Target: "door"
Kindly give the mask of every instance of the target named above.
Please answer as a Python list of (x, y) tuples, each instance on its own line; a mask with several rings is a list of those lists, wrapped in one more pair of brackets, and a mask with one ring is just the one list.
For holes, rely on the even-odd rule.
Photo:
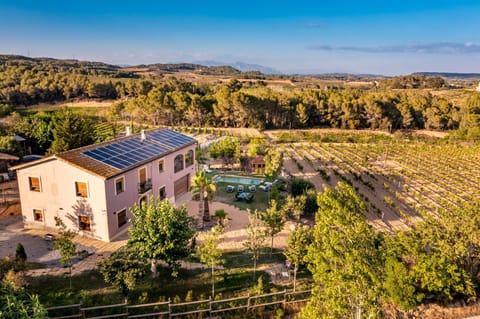
[(189, 174), (187, 174), (187, 175), (181, 178), (174, 182), (174, 196), (177, 197), (188, 192), (189, 184)]

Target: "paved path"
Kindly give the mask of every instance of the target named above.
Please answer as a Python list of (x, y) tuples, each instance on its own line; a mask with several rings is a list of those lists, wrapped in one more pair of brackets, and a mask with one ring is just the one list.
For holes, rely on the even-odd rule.
[[(69, 270), (61, 266), (59, 252), (53, 249), (53, 242), (43, 240), (46, 233), (52, 233), (51, 231), (31, 229), (24, 229), (20, 216), (15, 216), (17, 217), (0, 220), (0, 257), (10, 256), (13, 259), (15, 255), (15, 250), (17, 243), (22, 243), (27, 254), (28, 261), (44, 264), (46, 268), (29, 270), (26, 274), (32, 276), (43, 275), (47, 274), (56, 275), (63, 274)], [(79, 251), (86, 251), (87, 257), (83, 258), (78, 257), (74, 259), (73, 270), (73, 274), (79, 273), (85, 270), (94, 269), (97, 263), (107, 257), (114, 251), (126, 244), (126, 233), (115, 241), (108, 243), (96, 240), (78, 236), (73, 239), (76, 244)]]
[[(23, 244), (29, 261), (45, 264), (45, 268), (29, 270), (25, 273), (29, 276), (52, 275), (60, 275), (68, 272), (68, 268), (64, 268), (60, 263), (60, 257), (59, 252), (53, 249), (53, 242), (43, 240), (46, 233), (52, 233), (51, 231), (32, 229), (24, 229), (20, 216), (0, 220), (0, 258), (7, 256), (14, 257), (17, 242)], [(128, 240), (128, 231), (114, 241), (109, 243), (78, 236), (73, 240), (77, 245), (77, 250), (86, 252), (88, 256), (84, 258), (75, 258), (72, 271), (74, 275), (87, 270), (95, 269), (98, 263), (106, 258), (113, 252), (125, 245)], [(214, 201), (210, 206), (212, 214), (218, 209), (223, 209), (228, 213), (225, 231), (221, 237), (220, 248), (225, 250), (244, 249), (243, 243), (246, 238), (245, 228), (248, 224), (248, 213), (230, 205)], [(191, 201), (191, 196), (185, 196), (177, 200), (177, 205), (185, 204), (190, 216), (197, 217), (198, 213), (198, 201)], [(275, 237), (274, 247), (285, 247), (291, 222), (287, 224), (283, 231)], [(186, 263), (182, 267), (191, 268), (204, 267), (200, 264)], [(198, 243), (202, 242), (205, 231), (199, 231), (198, 236)], [(214, 225), (214, 220), (209, 224)]]

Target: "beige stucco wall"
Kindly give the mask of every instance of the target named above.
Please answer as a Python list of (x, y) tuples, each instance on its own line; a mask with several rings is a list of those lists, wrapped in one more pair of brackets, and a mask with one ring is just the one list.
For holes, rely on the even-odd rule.
[[(79, 232), (79, 234), (107, 241), (109, 237), (107, 223), (105, 188), (105, 182), (103, 178), (92, 175), (61, 160), (57, 159), (18, 170), (17, 175), (20, 194), (21, 206), (24, 222), (27, 227), (42, 228), (55, 228), (55, 216), (61, 217), (67, 227)], [(79, 213), (91, 216), (91, 232), (79, 231), (78, 218)], [(86, 182), (89, 195), (85, 198), (76, 196), (75, 181)], [(41, 191), (37, 192), (29, 190), (28, 176), (40, 177)], [(33, 209), (42, 209), (44, 218), (42, 222), (34, 221)]]

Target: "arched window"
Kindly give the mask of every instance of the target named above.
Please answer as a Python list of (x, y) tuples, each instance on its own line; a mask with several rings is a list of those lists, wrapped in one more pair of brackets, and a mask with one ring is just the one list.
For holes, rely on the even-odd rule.
[(176, 156), (174, 160), (174, 171), (175, 173), (183, 169), (184, 167), (184, 159), (183, 155), (180, 154)]
[(189, 167), (189, 166), (193, 165), (194, 161), (194, 154), (193, 150), (189, 150), (185, 155), (185, 167)]

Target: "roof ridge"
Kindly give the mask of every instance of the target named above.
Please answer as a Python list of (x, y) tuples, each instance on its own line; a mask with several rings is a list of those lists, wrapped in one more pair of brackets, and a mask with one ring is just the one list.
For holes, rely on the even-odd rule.
[[(83, 153), (83, 151), (89, 150), (109, 145), (115, 142), (119, 142), (123, 140), (129, 139), (133, 139), (134, 137), (141, 136), (141, 131), (136, 133), (126, 136), (115, 138), (111, 140), (101, 142), (88, 145), (61, 152), (54, 154), (57, 155), (61, 155), (67, 153), (73, 152), (80, 151)], [(168, 128), (156, 128), (146, 131), (153, 131), (168, 130)]]

